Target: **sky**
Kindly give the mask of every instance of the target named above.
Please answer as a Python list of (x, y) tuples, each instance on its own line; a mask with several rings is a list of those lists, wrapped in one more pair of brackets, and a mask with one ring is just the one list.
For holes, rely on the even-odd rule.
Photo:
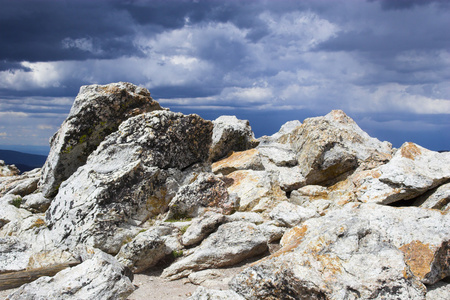
[(153, 98), (173, 111), (197, 114), (210, 121), (221, 115), (232, 115), (249, 120), (256, 137), (273, 134), (287, 121), (325, 115), (334, 109), (341, 109), (371, 136), (391, 142), (396, 148), (408, 140), (432, 150), (450, 150), (450, 1), (353, 0), (269, 1), (178, 1), (174, 0), (156, 1), (0, 0), (0, 149), (13, 148), (29, 152), (48, 151), (49, 139), (64, 121), (81, 85), (126, 81), (148, 88)]

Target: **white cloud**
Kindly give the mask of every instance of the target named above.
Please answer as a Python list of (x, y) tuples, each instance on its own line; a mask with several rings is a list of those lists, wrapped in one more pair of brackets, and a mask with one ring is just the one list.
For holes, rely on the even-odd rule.
[(23, 66), (30, 69), (30, 71), (20, 70), (16, 70), (13, 72), (6, 71), (0, 72), (0, 88), (16, 90), (25, 90), (35, 88), (44, 88), (57, 87), (60, 85), (59, 81), (63, 77), (59, 69), (62, 62), (22, 62)]
[(25, 118), (29, 116), (29, 114), (22, 112), (15, 112), (11, 111), (1, 112), (0, 110), (0, 118)]

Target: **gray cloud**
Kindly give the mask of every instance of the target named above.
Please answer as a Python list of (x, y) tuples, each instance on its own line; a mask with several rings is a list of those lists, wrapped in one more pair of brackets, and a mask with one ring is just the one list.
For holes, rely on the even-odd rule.
[[(104, 0), (100, 1), (0, 0), (0, 115), (0, 144), (23, 143), (44, 144), (66, 115), (81, 85), (96, 83), (104, 84), (117, 81), (128, 81), (147, 87), (155, 98), (175, 110), (186, 112), (200, 112), (210, 118), (227, 113), (250, 119), (257, 134), (272, 134), (287, 120), (325, 114), (334, 109), (342, 109), (364, 125), (369, 133), (389, 141), (389, 133), (398, 145), (402, 138), (413, 138), (429, 148), (442, 148), (450, 140), (443, 138), (450, 128), (448, 117), (450, 113), (450, 37), (447, 33), (449, 6), (445, 1), (263, 1), (190, 1)], [(32, 139), (25, 138), (34, 128), (40, 128)], [(410, 128), (418, 128), (416, 137)]]

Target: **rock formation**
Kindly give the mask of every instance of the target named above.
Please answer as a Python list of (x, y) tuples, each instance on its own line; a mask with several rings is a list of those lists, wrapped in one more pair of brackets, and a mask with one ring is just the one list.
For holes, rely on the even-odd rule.
[[(171, 112), (158, 104), (145, 89), (126, 82), (102, 86), (96, 85), (82, 87), (66, 120), (51, 141), (51, 151), (44, 167), (19, 175), (17, 168), (0, 163), (0, 290), (15, 287), (8, 299), (126, 299), (133, 291), (133, 273), (159, 269), (162, 277), (172, 280), (187, 277), (200, 288), (188, 299), (443, 299), (450, 289), (450, 152), (436, 153), (413, 143), (406, 143), (397, 149), (368, 135), (343, 111), (333, 111), (323, 117), (288, 122), (274, 135), (255, 139), (249, 123), (232, 116), (224, 116), (210, 122), (198, 116)], [(229, 280), (229, 290), (208, 289), (214, 279), (220, 277), (220, 268), (233, 266), (247, 259), (257, 260)]]

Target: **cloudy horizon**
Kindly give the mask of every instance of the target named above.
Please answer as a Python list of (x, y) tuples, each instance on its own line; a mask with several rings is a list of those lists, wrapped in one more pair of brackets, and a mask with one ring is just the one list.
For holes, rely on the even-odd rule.
[(198, 114), (208, 120), (226, 114), (249, 120), (256, 136), (274, 134), (286, 121), (324, 115), (334, 109), (341, 109), (354, 119), (360, 127), (374, 137), (391, 142), (397, 147), (407, 140), (433, 150), (450, 150), (450, 3), (446, 1), (391, 1), (387, 0), (305, 1), (149, 1), (145, 0), (113, 1), (0, 0), (0, 144), (0, 149), (14, 145), (47, 147), (49, 139), (67, 116), (81, 85), (127, 81), (148, 88), (153, 98), (173, 111)]

